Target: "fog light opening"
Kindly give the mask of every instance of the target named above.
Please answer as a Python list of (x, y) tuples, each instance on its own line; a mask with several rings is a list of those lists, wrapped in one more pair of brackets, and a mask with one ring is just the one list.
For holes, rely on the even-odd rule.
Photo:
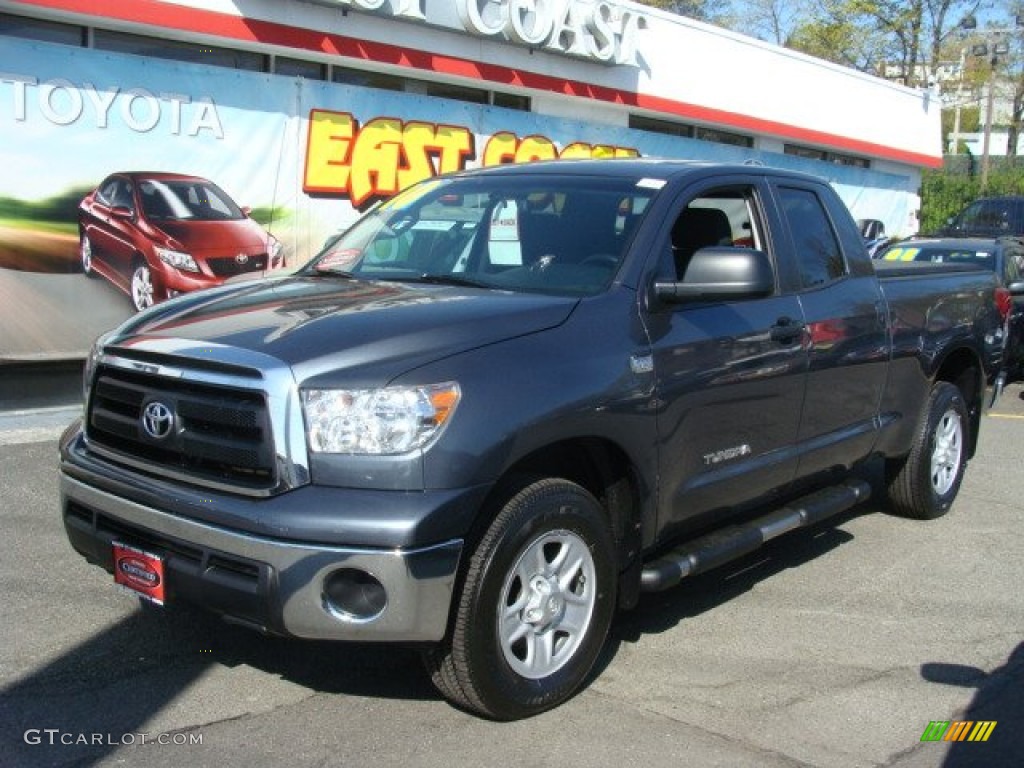
[(335, 617), (348, 622), (363, 623), (376, 619), (383, 613), (387, 605), (386, 591), (380, 581), (367, 572), (350, 568), (343, 568), (331, 572), (323, 581), (323, 596), (325, 608)]

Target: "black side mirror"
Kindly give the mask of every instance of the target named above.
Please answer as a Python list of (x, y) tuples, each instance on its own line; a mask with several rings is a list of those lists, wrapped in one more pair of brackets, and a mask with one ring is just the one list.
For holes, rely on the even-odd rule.
[(1024, 280), (1019, 280), (1011, 283), (1007, 286), (1007, 290), (1014, 296), (1020, 296), (1024, 295)]
[(726, 247), (708, 247), (699, 250), (692, 256), (686, 268), (685, 276), (681, 282), (656, 282), (653, 288), (655, 296), (659, 301), (669, 304), (692, 302), (731, 301), (763, 297), (773, 294), (775, 287), (775, 277), (770, 258), (762, 251), (744, 248)]

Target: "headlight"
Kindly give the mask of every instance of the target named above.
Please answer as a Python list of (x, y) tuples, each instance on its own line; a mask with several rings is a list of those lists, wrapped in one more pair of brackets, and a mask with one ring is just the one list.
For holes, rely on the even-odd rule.
[(191, 255), (187, 253), (166, 249), (159, 247), (155, 247), (155, 251), (160, 260), (177, 269), (193, 272), (200, 272), (199, 268)]
[(312, 389), (303, 391), (302, 396), (309, 444), (312, 452), (376, 455), (395, 455), (422, 448), (437, 438), (450, 419), (460, 398), (460, 390), (455, 382), (414, 387), (392, 387), (368, 390), (334, 390)]

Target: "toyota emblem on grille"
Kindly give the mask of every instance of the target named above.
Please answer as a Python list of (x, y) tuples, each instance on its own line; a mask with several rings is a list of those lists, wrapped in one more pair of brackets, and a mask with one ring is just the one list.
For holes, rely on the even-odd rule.
[(171, 408), (163, 402), (154, 400), (148, 403), (144, 408), (141, 419), (142, 428), (148, 436), (159, 440), (164, 439), (171, 434), (174, 421), (174, 414)]
[(240, 265), (244, 265), (248, 263), (249, 259), (248, 255), (244, 253), (240, 253), (235, 256), (235, 262)]

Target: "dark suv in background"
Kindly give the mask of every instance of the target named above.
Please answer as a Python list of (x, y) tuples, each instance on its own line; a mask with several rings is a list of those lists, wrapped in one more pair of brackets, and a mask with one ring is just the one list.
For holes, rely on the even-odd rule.
[(981, 198), (971, 203), (957, 215), (949, 220), (948, 225), (939, 234), (946, 237), (1000, 237), (1005, 236), (1024, 237), (1024, 196), (1004, 196), (998, 197)]

